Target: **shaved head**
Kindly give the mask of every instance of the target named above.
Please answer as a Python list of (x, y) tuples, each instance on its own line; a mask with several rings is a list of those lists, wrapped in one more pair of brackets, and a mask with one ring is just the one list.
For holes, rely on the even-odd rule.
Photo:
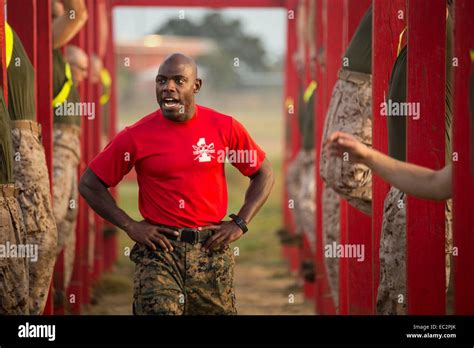
[(197, 65), (194, 59), (188, 56), (181, 53), (174, 53), (165, 58), (165, 59), (160, 66), (160, 68), (158, 74), (162, 68), (163, 67), (167, 65), (178, 66), (185, 66), (190, 67), (191, 70), (194, 76), (194, 78), (197, 78)]
[(79, 84), (87, 77), (89, 65), (89, 60), (87, 54), (82, 49), (77, 46), (73, 45), (68, 45), (65, 51), (65, 55), (66, 61), (70, 64), (74, 82), (77, 86)]
[(158, 72), (156, 79), (156, 96), (164, 117), (177, 122), (183, 122), (188, 120), (194, 116), (195, 108), (195, 96), (199, 91), (202, 85), (202, 81), (197, 76), (197, 66), (194, 59), (181, 53), (173, 53), (164, 60), (160, 66)]

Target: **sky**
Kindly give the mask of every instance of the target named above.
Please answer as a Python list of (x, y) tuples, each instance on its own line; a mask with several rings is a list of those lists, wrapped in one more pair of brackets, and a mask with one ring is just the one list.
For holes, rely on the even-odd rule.
[[(192, 21), (198, 21), (210, 10), (203, 8), (186, 8), (178, 7), (174, 8), (170, 7), (158, 8), (134, 7), (119, 7), (114, 10), (114, 31), (116, 39), (133, 39), (152, 33), (164, 23), (168, 20), (174, 18), (179, 18), (180, 15)], [(267, 53), (267, 58), (273, 61), (283, 54), (286, 44), (286, 11), (282, 9), (267, 8), (247, 9), (225, 9), (221, 10), (224, 16), (231, 19), (240, 19), (246, 32), (261, 38)]]

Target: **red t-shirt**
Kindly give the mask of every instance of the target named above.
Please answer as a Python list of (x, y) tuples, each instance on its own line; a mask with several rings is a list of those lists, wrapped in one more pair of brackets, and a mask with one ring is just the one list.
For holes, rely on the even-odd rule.
[(139, 189), (139, 209), (144, 219), (149, 222), (179, 227), (198, 227), (220, 222), (225, 216), (227, 209), (227, 190), (224, 167), (225, 157), (245, 176), (250, 176), (256, 173), (265, 158), (265, 154), (240, 123), (231, 117), (208, 108), (196, 105), (195, 115), (190, 120), (180, 123), (168, 120), (162, 114), (160, 109), (121, 131), (89, 165), (90, 169), (105, 183), (111, 187), (116, 186), (127, 173), (135, 166)]

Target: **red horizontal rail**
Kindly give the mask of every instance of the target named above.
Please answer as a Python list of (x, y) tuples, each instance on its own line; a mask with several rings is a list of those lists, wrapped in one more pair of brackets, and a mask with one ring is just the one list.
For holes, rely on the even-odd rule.
[(111, 0), (112, 6), (148, 6), (171, 7), (196, 7), (217, 8), (234, 7), (232, 8), (241, 7), (286, 7), (288, 0), (208, 0), (204, 1), (200, 0)]

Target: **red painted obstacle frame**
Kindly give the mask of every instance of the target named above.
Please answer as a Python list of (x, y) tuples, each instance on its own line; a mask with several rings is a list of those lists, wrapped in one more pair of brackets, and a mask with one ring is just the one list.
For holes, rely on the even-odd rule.
[[(395, 59), (398, 36), (408, 20), (409, 64), (408, 99), (426, 104), (431, 116), (408, 124), (407, 145), (408, 160), (435, 168), (442, 166), (444, 141), (441, 130), (443, 110), (444, 54), (433, 55), (429, 52), (444, 52), (444, 28), (436, 23), (442, 20), (444, 0), (373, 0), (374, 17), (373, 46), (373, 146), (383, 152), (387, 151), (387, 135), (385, 119), (379, 115), (378, 107), (386, 95), (391, 68)], [(459, 251), (455, 259), (455, 313), (474, 314), (474, 303), (470, 296), (474, 289), (474, 282), (470, 276), (474, 270), (474, 261), (469, 257), (474, 251), (474, 218), (470, 211), (469, 204), (474, 192), (469, 160), (469, 128), (466, 121), (469, 117), (467, 76), (470, 70), (468, 50), (474, 47), (474, 37), (470, 18), (474, 12), (474, 6), (470, 0), (456, 0), (456, 23), (455, 56), (459, 58), (459, 65), (455, 70), (455, 82), (454, 151), (458, 153), (460, 160), (454, 163), (454, 231), (455, 245)], [(444, 313), (444, 294), (442, 254), (442, 204), (409, 198), (407, 208), (407, 249), (408, 313)], [(376, 291), (378, 282), (378, 253), (384, 198), (389, 186), (375, 176), (373, 184), (373, 218), (369, 219), (341, 201), (341, 242), (364, 244), (369, 253), (362, 264), (346, 259), (340, 260), (339, 314), (369, 314), (374, 312)], [(315, 128), (316, 144), (320, 144), (323, 122), (343, 53), (359, 21), (370, 1), (342, 0), (329, 0), (315, 0), (316, 4), (315, 38), (318, 51), (322, 49), (325, 65), (318, 65), (316, 75), (318, 85), (315, 107), (316, 124)], [(8, 3), (8, 20), (19, 34), (36, 70), (38, 120), (42, 125), (43, 137), (50, 177), (52, 160), (52, 77), (50, 21), (51, 1), (23, 0)], [(80, 197), (77, 233), (77, 255), (69, 295), (74, 295), (73, 312), (80, 313), (82, 304), (90, 303), (90, 286), (117, 258), (117, 237), (104, 240), (101, 230), (102, 221), (93, 214)], [(316, 173), (317, 196), (316, 227), (317, 241), (315, 259), (317, 279), (314, 294), (316, 310), (322, 314), (333, 314), (336, 310), (330, 294), (324, 262), (322, 238), (321, 201), (322, 180)], [(113, 48), (112, 11), (114, 6), (147, 6), (202, 7), (202, 0), (105, 0), (108, 8), (109, 28), (109, 41), (105, 64), (114, 78), (115, 64)], [(288, 16), (285, 93), (285, 100), (297, 100), (296, 72), (292, 56), (296, 46), (296, 31), (294, 17)], [(96, 117), (92, 125), (83, 121), (82, 151), (83, 156), (78, 173), (84, 172), (88, 162), (100, 149), (100, 117)], [(97, 47), (97, 1), (88, 0), (89, 22), (73, 41), (90, 55)], [(208, 0), (205, 7), (279, 7), (296, 12), (297, 0)], [(299, 149), (299, 134), (296, 117), (285, 108), (285, 127), (291, 127), (292, 144), (283, 144), (284, 154), (283, 173)], [(96, 243), (93, 270), (87, 269), (89, 216), (94, 218)], [(101, 91), (87, 81), (79, 90), (84, 100), (97, 102)], [(109, 138), (114, 136), (117, 124), (116, 113), (116, 91), (113, 83), (111, 99), (111, 124)], [(298, 249), (293, 247), (283, 249), (292, 270), (297, 271), (299, 260)], [(282, 207), (285, 226), (292, 231), (294, 226), (288, 206), (288, 197), (285, 191)], [(0, 20), (1, 55), (5, 58), (4, 25)], [(434, 143), (432, 152), (428, 152), (419, 139), (429, 139)], [(6, 86), (6, 68), (2, 63), (1, 85)], [(433, 133), (427, 124), (434, 119), (439, 126)], [(53, 314), (51, 296), (44, 314)], [(0, 0), (0, 18), (4, 17), (4, 0)], [(62, 273), (62, 260), (58, 258), (57, 272)], [(432, 17), (422, 15), (428, 9), (434, 13)], [(63, 306), (54, 311), (59, 314), (64, 312)], [(436, 75), (421, 74), (420, 69)], [(431, 93), (423, 93), (428, 86)]]

